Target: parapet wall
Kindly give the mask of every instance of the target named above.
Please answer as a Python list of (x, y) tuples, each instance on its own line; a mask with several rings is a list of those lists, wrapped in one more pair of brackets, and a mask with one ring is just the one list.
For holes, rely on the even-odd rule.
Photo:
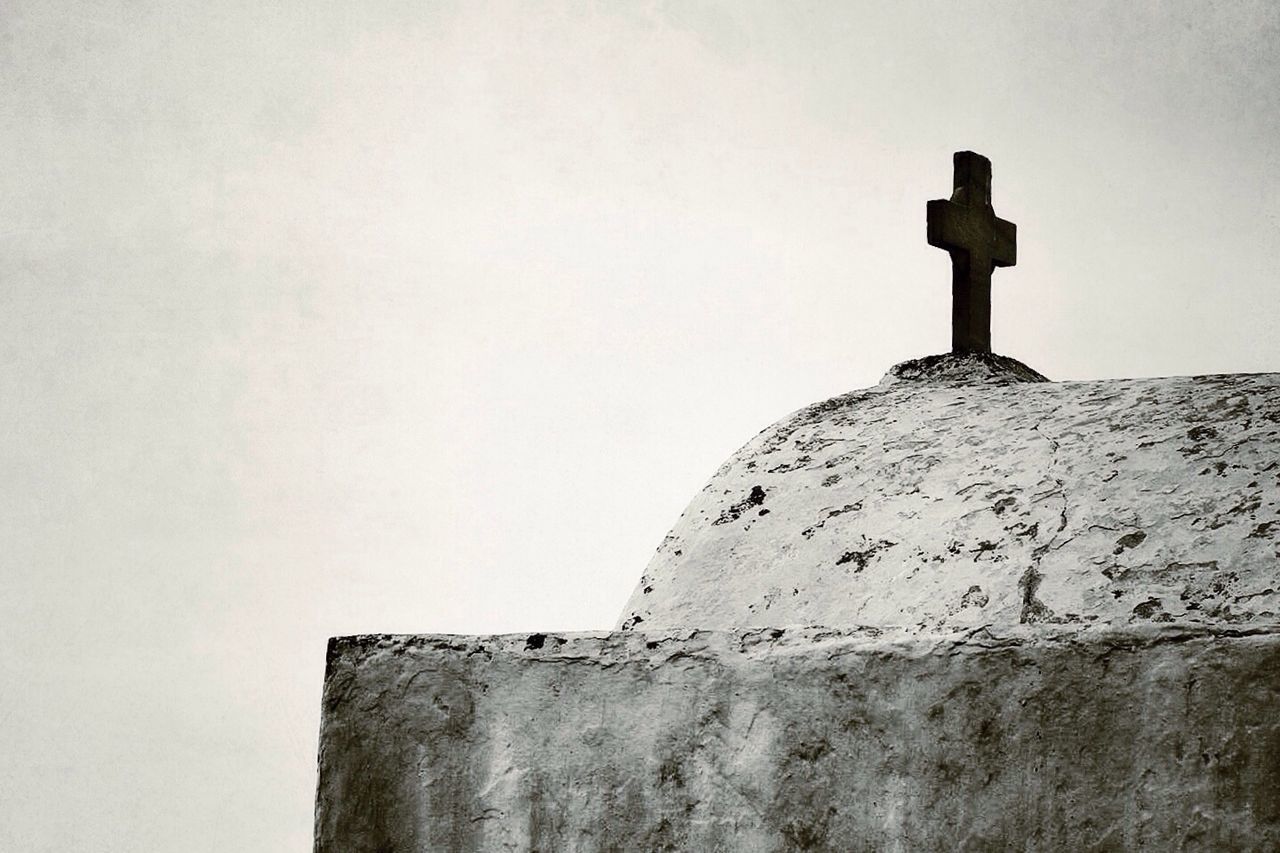
[(1165, 624), (1054, 633), (1044, 626), (915, 637), (885, 631), (750, 631), (496, 636), (358, 636), (331, 640), (324, 695), (315, 850), (320, 853), (498, 850), (581, 851), (628, 850), (1175, 850), (1280, 849), (1280, 628), (1218, 629)]

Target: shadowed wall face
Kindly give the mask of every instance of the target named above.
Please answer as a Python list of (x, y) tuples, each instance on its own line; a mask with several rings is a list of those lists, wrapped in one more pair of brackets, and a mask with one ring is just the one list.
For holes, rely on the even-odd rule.
[(889, 634), (830, 631), (597, 635), (359, 637), (334, 640), (326, 679), (316, 853), (406, 853), (413, 850), (854, 850), (1105, 849), (1263, 849), (1280, 845), (1280, 723), (1273, 710), (1280, 686), (1280, 636), (1274, 628), (1249, 632), (1148, 626), (1056, 636), (1027, 630), (919, 640)]

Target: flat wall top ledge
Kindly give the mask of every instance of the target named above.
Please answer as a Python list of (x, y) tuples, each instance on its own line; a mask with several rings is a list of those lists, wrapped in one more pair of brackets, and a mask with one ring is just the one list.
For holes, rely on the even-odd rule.
[(1141, 623), (1130, 626), (1079, 627), (1034, 625), (976, 629), (946, 633), (920, 633), (906, 629), (801, 627), (728, 630), (673, 629), (648, 632), (545, 632), (491, 635), (421, 634), (367, 634), (333, 637), (328, 644), (328, 669), (340, 664), (348, 666), (399, 656), (434, 653), (565, 662), (579, 661), (604, 665), (642, 662), (657, 666), (674, 657), (779, 658), (796, 655), (890, 654), (909, 657), (984, 652), (1023, 646), (1094, 646), (1136, 650), (1156, 645), (1255, 638), (1263, 640), (1280, 639), (1280, 623), (1229, 626), (1188, 623)]

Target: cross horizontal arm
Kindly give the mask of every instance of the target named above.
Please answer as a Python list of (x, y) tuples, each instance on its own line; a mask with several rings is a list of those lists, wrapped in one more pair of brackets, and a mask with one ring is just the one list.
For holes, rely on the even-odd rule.
[(995, 217), (993, 224), (993, 236), (991, 250), (991, 256), (993, 263), (996, 267), (1007, 267), (1016, 265), (1016, 224), (1006, 220)]
[(958, 204), (946, 199), (929, 201), (927, 205), (927, 240), (930, 245), (949, 251), (962, 251), (978, 257), (988, 257), (996, 267), (1014, 266), (1016, 262), (1016, 224), (996, 217), (990, 207), (976, 207)]

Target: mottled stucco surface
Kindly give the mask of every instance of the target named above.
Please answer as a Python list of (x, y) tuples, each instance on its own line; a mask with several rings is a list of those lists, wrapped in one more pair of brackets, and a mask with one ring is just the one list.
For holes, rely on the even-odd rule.
[(332, 640), (325, 685), (316, 834), (317, 853), (396, 853), (477, 850), (590, 851), (1276, 850), (1280, 841), (1280, 628), (1193, 626), (1147, 621), (1127, 627), (1084, 628), (1045, 624), (944, 634), (865, 630), (780, 630), (508, 636), (363, 636)]
[(618, 628), (856, 625), (897, 626), (918, 631), (1032, 623), (1114, 625), (1175, 620), (1216, 624), (1274, 623), (1280, 610), (1280, 373), (1050, 383), (1023, 365), (1001, 356), (939, 356), (899, 365), (879, 386), (811, 405), (768, 428), (731, 457), (698, 494), (662, 543), (620, 617)]

